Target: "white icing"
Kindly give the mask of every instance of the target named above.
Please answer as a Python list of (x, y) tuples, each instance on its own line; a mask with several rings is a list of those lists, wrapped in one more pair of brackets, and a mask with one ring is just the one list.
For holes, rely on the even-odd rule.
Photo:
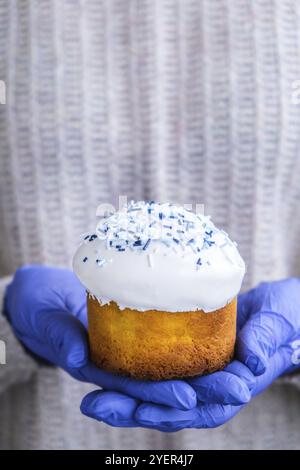
[(103, 304), (115, 301), (121, 309), (130, 308), (142, 311), (153, 309), (174, 312), (203, 310), (209, 312), (221, 308), (231, 301), (239, 292), (245, 271), (245, 265), (238, 251), (235, 243), (231, 242), (226, 233), (217, 229), (207, 216), (192, 213), (176, 205), (138, 202), (132, 203), (128, 207), (99, 222), (95, 233), (81, 244), (74, 257), (73, 264), (75, 272), (86, 289)]

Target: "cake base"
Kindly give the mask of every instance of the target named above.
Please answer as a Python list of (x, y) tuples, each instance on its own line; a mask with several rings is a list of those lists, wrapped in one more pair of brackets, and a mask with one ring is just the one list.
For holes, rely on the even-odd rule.
[(89, 338), (91, 358), (96, 365), (103, 369), (114, 373), (139, 379), (156, 380), (180, 378), (191, 376), (207, 374), (222, 369), (232, 359), (234, 348), (236, 332), (236, 299), (224, 307), (211, 313), (206, 313), (202, 311), (173, 313), (153, 310), (142, 312), (130, 309), (120, 310), (117, 304), (113, 302), (103, 306), (95, 299), (88, 295), (88, 306)]

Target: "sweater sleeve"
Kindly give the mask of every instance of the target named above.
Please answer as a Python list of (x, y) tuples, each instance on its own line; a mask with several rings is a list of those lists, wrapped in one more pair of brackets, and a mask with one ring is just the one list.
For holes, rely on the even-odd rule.
[(38, 368), (38, 363), (26, 353), (19, 341), (15, 336), (9, 323), (3, 314), (3, 301), (6, 288), (12, 278), (7, 277), (0, 279), (0, 300), (1, 304), (0, 319), (0, 394), (6, 390), (11, 385), (21, 382), (26, 382)]

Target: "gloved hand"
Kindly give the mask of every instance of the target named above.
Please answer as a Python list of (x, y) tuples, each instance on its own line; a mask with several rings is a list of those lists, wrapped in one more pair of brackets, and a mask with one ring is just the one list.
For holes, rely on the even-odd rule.
[(86, 326), (87, 322), (86, 301), (85, 290), (71, 271), (38, 266), (28, 266), (17, 270), (12, 282), (7, 289), (5, 299), (4, 311), (10, 322), (16, 335), (29, 350), (47, 361), (60, 367), (79, 380), (95, 384), (107, 390), (113, 390), (113, 394), (123, 392), (122, 398), (129, 403), (135, 399), (138, 404), (149, 402), (161, 404), (180, 409), (188, 409), (196, 406), (196, 394), (193, 388), (187, 382), (178, 380), (155, 382), (138, 381), (102, 371), (94, 366), (89, 360)]
[(197, 392), (198, 406), (189, 410), (180, 410), (170, 407), (146, 403), (142, 403), (121, 393), (95, 390), (87, 395), (82, 401), (81, 410), (85, 415), (113, 426), (131, 427), (138, 426), (155, 429), (167, 432), (172, 432), (191, 427), (199, 428), (216, 427), (230, 419), (240, 410), (241, 406), (249, 401), (251, 397), (250, 391), (255, 386), (255, 378), (248, 368), (238, 361), (234, 361), (223, 371), (217, 372), (209, 375), (189, 380)]
[(111, 396), (110, 392), (93, 392), (85, 397), (82, 404), (82, 411), (89, 416), (115, 426), (124, 425), (132, 426), (137, 425), (158, 429), (162, 431), (172, 432), (185, 428), (205, 428), (219, 426), (235, 416), (250, 398), (261, 392), (272, 383), (275, 379), (283, 374), (298, 370), (300, 365), (300, 279), (289, 279), (287, 280), (261, 284), (256, 288), (238, 297), (238, 331), (236, 353), (236, 359), (222, 371), (198, 378), (189, 379), (188, 383), (193, 386), (197, 393), (198, 401), (197, 407), (188, 411), (177, 410), (164, 406), (124, 400), (123, 394), (115, 394)]

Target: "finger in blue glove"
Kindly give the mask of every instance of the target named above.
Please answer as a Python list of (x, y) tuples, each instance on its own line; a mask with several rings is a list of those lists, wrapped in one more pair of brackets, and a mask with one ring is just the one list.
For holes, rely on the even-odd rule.
[(166, 432), (171, 432), (178, 431), (185, 428), (215, 428), (225, 423), (239, 412), (242, 407), (229, 405), (213, 404), (200, 404), (192, 410), (177, 410), (159, 405), (145, 404), (141, 404), (137, 409), (134, 416), (137, 422), (144, 427), (154, 428)]
[(269, 360), (281, 345), (285, 343), (294, 332), (293, 327), (284, 317), (283, 315), (276, 312), (272, 312), (260, 311), (253, 315), (247, 322), (240, 332), (237, 339), (237, 345), (236, 349), (237, 357), (256, 375), (262, 375), (266, 370)]
[(250, 389), (254, 386), (255, 380), (253, 375), (246, 366), (237, 361), (233, 361), (225, 370), (216, 372), (205, 376), (189, 379), (188, 382), (196, 391), (198, 400), (207, 403), (213, 403), (230, 404), (235, 406), (244, 404), (250, 401), (251, 397)]
[(180, 409), (189, 409), (194, 408), (197, 404), (197, 400), (196, 393), (192, 386), (182, 380), (148, 381), (142, 381), (133, 379), (128, 377), (120, 376), (102, 370), (91, 364), (81, 369), (81, 379), (85, 381), (93, 383), (100, 386), (106, 390), (112, 390), (124, 393), (139, 400), (155, 403), (163, 404)]
[(97, 390), (86, 395), (82, 401), (80, 409), (83, 414), (89, 417), (113, 426), (120, 427), (137, 427), (138, 424), (134, 417), (134, 414), (140, 402), (137, 400), (119, 392), (107, 391), (101, 391)]
[(269, 360), (276, 352), (280, 347), (286, 345), (290, 339), (299, 334), (300, 328), (299, 302), (300, 280), (296, 278), (282, 280), (269, 283), (262, 283), (256, 288), (243, 295), (239, 296), (238, 305), (238, 323), (240, 330), (237, 338), (236, 357), (247, 366), (257, 376), (264, 374), (268, 366)]

